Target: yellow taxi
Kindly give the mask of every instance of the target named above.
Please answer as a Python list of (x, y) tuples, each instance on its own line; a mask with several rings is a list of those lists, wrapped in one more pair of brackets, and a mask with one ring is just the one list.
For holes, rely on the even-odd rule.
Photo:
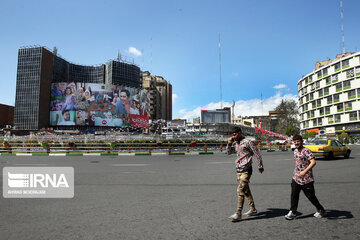
[(350, 156), (351, 151), (350, 147), (344, 145), (339, 142), (339, 141), (331, 139), (315, 139), (305, 144), (304, 146), (311, 150), (314, 155), (317, 156), (324, 156), (328, 158), (328, 159), (332, 159), (336, 156), (344, 156), (344, 158), (349, 158)]

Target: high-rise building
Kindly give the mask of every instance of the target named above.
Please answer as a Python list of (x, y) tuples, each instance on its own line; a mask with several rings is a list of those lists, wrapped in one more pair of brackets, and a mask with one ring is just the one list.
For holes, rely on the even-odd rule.
[(133, 64), (112, 60), (105, 64), (94, 66), (86, 66), (74, 64), (69, 62), (57, 55), (57, 50), (51, 51), (45, 48), (46, 47), (27, 47), (19, 49), (18, 56), (18, 60), (15, 107), (14, 124), (16, 129), (27, 130), (36, 130), (49, 127), (50, 113), (50, 100), (51, 84), (62, 82), (89, 83), (123, 85), (130, 87), (138, 88), (141, 86), (140, 77), (140, 68)]
[(333, 134), (338, 130), (343, 130), (360, 128), (360, 123), (359, 119), (360, 115), (360, 52), (340, 54), (333, 60), (317, 62), (314, 71), (302, 77), (298, 82), (299, 101), (300, 111), (300, 119), (301, 123), (300, 127), (302, 132), (309, 131), (313, 131), (320, 132), (324, 134)]
[(142, 87), (150, 92), (150, 119), (157, 119), (172, 120), (172, 85), (166, 81), (163, 77), (159, 76), (155, 76), (151, 75), (148, 71), (142, 72)]

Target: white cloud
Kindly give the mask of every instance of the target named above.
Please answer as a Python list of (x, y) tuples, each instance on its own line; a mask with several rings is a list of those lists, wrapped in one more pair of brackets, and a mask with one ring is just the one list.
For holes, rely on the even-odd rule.
[(173, 95), (172, 93), (172, 102), (174, 105), (174, 103), (178, 97), (178, 95), (174, 93)]
[(142, 52), (140, 51), (134, 47), (129, 47), (128, 52), (132, 54), (137, 57), (142, 55)]
[[(268, 115), (268, 111), (274, 110), (274, 108), (280, 104), (283, 99), (289, 100), (293, 98), (297, 103), (298, 99), (296, 95), (288, 94), (281, 96), (281, 92), (277, 92), (275, 95), (265, 99), (261, 103), (261, 99), (239, 100), (235, 102), (234, 112), (235, 116), (249, 116)], [(220, 108), (220, 102), (216, 103), (210, 103), (204, 106), (200, 107), (196, 107), (191, 110), (183, 109), (179, 111), (182, 119), (189, 119), (200, 116), (201, 110), (214, 110)], [(231, 107), (232, 103), (230, 102), (223, 102), (223, 107)]]
[(275, 89), (282, 89), (287, 87), (287, 85), (285, 84), (279, 84), (273, 87)]

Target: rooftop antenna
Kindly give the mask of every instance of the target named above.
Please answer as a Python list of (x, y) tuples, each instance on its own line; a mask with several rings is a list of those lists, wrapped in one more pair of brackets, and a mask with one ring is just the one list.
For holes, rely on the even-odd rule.
[(152, 69), (152, 34), (151, 32), (150, 45), (150, 51), (151, 49), (150, 54), (150, 66), (151, 64), (150, 68), (151, 74), (153, 72)]
[(142, 56), (142, 69), (144, 69), (144, 49), (141, 50)]
[(118, 49), (117, 57), (117, 61), (121, 62), (120, 61), (121, 59), (121, 55)]
[(262, 91), (261, 94), (261, 115), (263, 115), (263, 100)]
[(223, 107), (222, 102), (222, 81), (221, 66), (221, 43), (220, 32), (219, 35), (219, 62), (220, 78), (220, 109), (224, 108)]
[(341, 22), (342, 38), (342, 52), (344, 55), (345, 51), (344, 35), (344, 23), (343, 8), (343, 2), (344, 1), (340, 0), (341, 16)]

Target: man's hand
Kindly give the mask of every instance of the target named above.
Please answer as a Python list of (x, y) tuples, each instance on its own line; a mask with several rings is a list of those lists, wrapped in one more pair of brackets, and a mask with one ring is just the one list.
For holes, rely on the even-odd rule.
[(262, 174), (264, 172), (264, 168), (259, 168), (259, 172)]
[(228, 140), (228, 145), (232, 145), (233, 141), (234, 143), (234, 138), (232, 137), (231, 136)]

